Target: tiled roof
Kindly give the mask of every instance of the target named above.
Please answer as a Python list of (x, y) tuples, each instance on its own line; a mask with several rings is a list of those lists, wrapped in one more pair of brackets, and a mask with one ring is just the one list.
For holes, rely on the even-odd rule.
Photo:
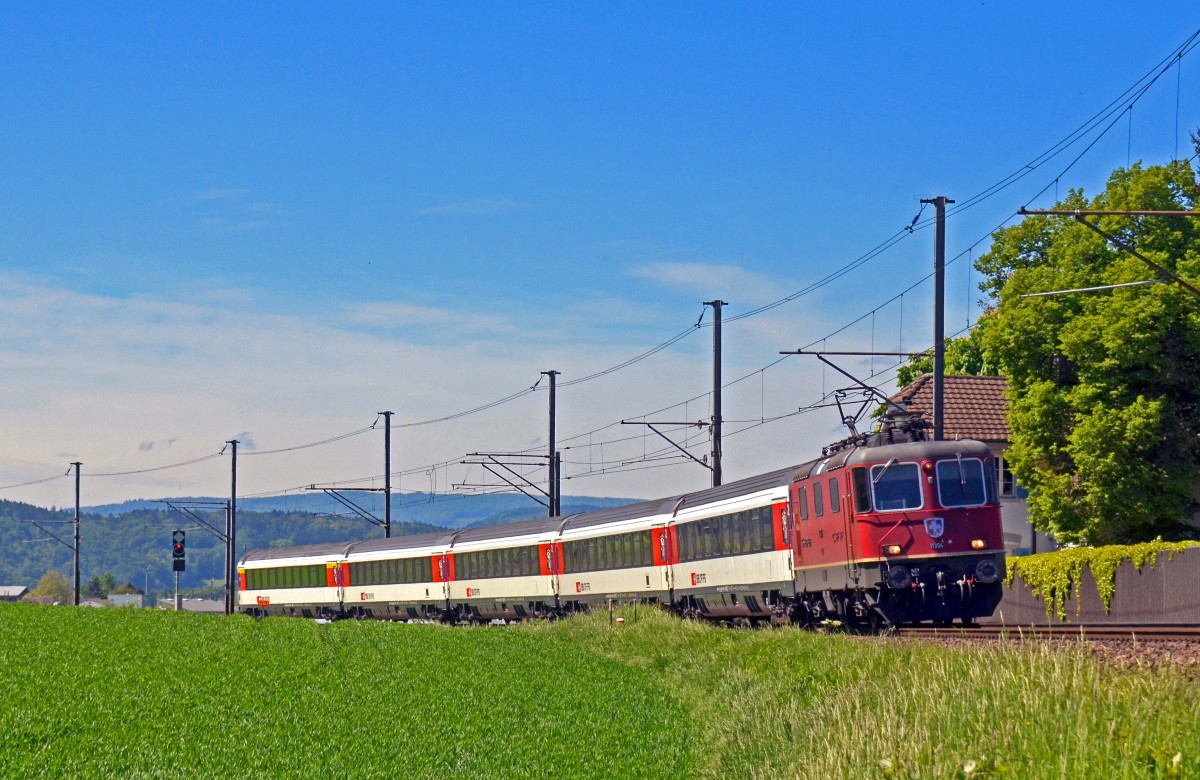
[[(943, 406), (944, 413), (943, 434), (946, 439), (975, 439), (987, 442), (1008, 442), (1011, 435), (1006, 419), (1008, 406), (1004, 395), (1007, 385), (1004, 377), (945, 375)], [(902, 402), (912, 411), (924, 412), (926, 421), (933, 422), (933, 376), (927, 373), (891, 397), (893, 401)]]

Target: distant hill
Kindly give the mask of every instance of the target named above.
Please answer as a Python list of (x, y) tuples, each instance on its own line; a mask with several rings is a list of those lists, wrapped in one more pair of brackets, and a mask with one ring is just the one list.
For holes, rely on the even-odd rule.
[[(498, 524), (546, 516), (544, 507), (521, 495), (501, 494), (449, 496), (429, 493), (393, 493), (392, 504), (393, 522), (414, 522), (454, 529)], [(338, 515), (346, 514), (348, 510), (334, 499), (322, 493), (274, 497), (238, 499), (239, 515), (244, 512), (295, 512)], [(564, 496), (562, 502), (563, 514), (590, 511), (633, 503), (639, 499), (576, 497)], [(134, 500), (121, 503), (85, 507), (87, 513), (113, 516), (136, 510), (161, 510), (166, 508), (162, 501)], [(383, 497), (375, 493), (350, 492), (343, 495), (380, 518), (383, 514)], [(178, 500), (225, 501), (228, 497), (186, 497)]]
[[(174, 587), (170, 556), (170, 531), (180, 528), (186, 530), (187, 568), (181, 579), (182, 587), (198, 587), (223, 577), (224, 543), (206, 529), (156, 500), (85, 508), (81, 522), (81, 580), (111, 572), (118, 583), (128, 582), (160, 593)], [(250, 549), (380, 538), (383, 530), (359, 518), (342, 514), (346, 510), (334, 500), (322, 494), (280, 498), (247, 499), (238, 503), (237, 551), (239, 555)], [(71, 576), (73, 511), (47, 509), (17, 502), (0, 501), (0, 585), (33, 585), (51, 567)], [(417, 493), (393, 495), (393, 536), (427, 533), (543, 517), (546, 510), (525, 497), (508, 495), (449, 497)], [(627, 498), (564, 498), (563, 514), (596, 510), (633, 502)], [(356, 503), (382, 517), (382, 497), (374, 494), (350, 494)], [(223, 512), (196, 512), (202, 520), (223, 532), (226, 521)], [(55, 542), (52, 534), (68, 544)]]

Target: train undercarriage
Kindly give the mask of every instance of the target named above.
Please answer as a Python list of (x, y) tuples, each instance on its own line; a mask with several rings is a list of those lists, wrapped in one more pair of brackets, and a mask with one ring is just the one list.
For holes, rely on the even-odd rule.
[(554, 619), (575, 613), (606, 608), (609, 600), (616, 604), (638, 603), (666, 608), (685, 618), (741, 625), (792, 624), (815, 628), (833, 625), (871, 632), (894, 626), (922, 623), (949, 624), (956, 621), (965, 624), (993, 613), (1002, 596), (1003, 553), (878, 562), (855, 566), (824, 567), (797, 572), (794, 589), (787, 583), (773, 583), (762, 588), (716, 588), (700, 592), (649, 594), (613, 594), (586, 600), (548, 601), (514, 601), (405, 604), (337, 605), (299, 605), (247, 610), (256, 616), (282, 615), (331, 620), (348, 618), (469, 624)]

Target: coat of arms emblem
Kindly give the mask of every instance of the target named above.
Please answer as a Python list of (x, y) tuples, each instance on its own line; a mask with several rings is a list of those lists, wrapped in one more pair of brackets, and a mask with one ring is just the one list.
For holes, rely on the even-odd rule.
[(935, 539), (939, 538), (943, 535), (945, 522), (943, 518), (939, 517), (932, 517), (924, 519), (924, 525), (927, 535), (931, 538)]

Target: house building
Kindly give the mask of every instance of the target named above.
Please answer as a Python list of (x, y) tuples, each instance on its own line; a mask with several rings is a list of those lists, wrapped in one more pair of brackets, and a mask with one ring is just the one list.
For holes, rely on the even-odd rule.
[[(1002, 376), (944, 376), (943, 411), (943, 436), (947, 439), (974, 439), (986, 443), (997, 457), (1000, 469), (999, 488), (1005, 548), (1008, 554), (1017, 556), (1057, 549), (1058, 545), (1043, 533), (1036, 531), (1029, 522), (1026, 491), (1018, 484), (1007, 464), (1005, 454), (1010, 444), (1010, 432), (1007, 421), (1006, 381)], [(910, 411), (923, 413), (926, 420), (933, 420), (933, 376), (927, 373), (892, 396), (892, 400), (905, 405)]]
[(199, 599), (183, 599), (181, 603), (182, 611), (215, 614), (223, 614), (225, 609), (224, 602), (216, 600), (197, 598)]
[(12, 586), (0, 586), (0, 601), (20, 601), (28, 592), (28, 587), (20, 585)]

